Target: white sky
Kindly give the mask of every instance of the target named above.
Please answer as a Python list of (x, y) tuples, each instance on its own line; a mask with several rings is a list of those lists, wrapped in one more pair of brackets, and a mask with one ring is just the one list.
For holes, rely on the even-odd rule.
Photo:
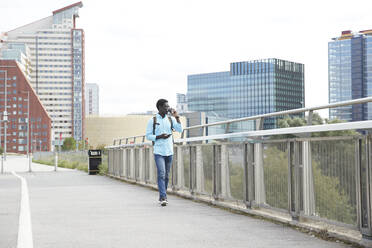
[[(86, 41), (86, 83), (98, 83), (100, 88), (100, 113), (107, 115), (119, 115), (156, 109), (155, 103), (158, 98), (167, 98), (172, 106), (176, 106), (176, 93), (187, 93), (187, 75), (223, 71), (228, 71), (230, 62), (245, 61), (267, 58), (278, 58), (305, 64), (305, 106), (310, 107), (328, 103), (328, 79), (327, 46), (331, 38), (339, 36), (342, 30), (358, 31), (372, 28), (372, 0), (337, 0), (333, 1), (273, 0), (262, 1), (238, 0), (138, 0), (132, 1), (122, 0), (85, 0), (80, 11), (80, 17), (77, 22), (77, 27), (85, 29)], [(50, 15), (52, 11), (77, 2), (77, 0), (1, 0), (0, 5), (0, 31), (7, 31)], [(326, 116), (327, 110), (321, 115)]]

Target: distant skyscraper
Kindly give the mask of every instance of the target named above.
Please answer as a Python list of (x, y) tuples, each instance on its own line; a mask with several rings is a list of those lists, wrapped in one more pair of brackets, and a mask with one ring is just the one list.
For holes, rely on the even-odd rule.
[(85, 111), (86, 115), (99, 115), (99, 86), (96, 84), (86, 84), (85, 91), (85, 106), (86, 110)]
[[(343, 31), (340, 37), (334, 38), (328, 44), (328, 68), (329, 90), (329, 103), (349, 100), (372, 96), (372, 30), (365, 30), (358, 33), (353, 33), (350, 31)], [(362, 104), (329, 109), (330, 120), (336, 118), (347, 121), (372, 120), (372, 103)]]
[[(188, 75), (188, 89), (187, 93), (188, 101), (188, 110), (193, 111), (206, 112), (208, 116), (215, 116), (218, 118), (238, 118), (304, 107), (304, 66), (305, 65), (273, 58), (269, 59), (231, 63), (230, 66), (230, 71), (192, 75)], [(265, 119), (264, 128), (267, 129), (276, 127), (276, 118)]]
[[(67, 137), (73, 137), (77, 140), (82, 140), (84, 135), (83, 131), (84, 121), (84, 83), (85, 79), (84, 52), (84, 30), (76, 28), (76, 19), (79, 15), (78, 11), (82, 6), (82, 2), (76, 3), (54, 11), (52, 15), (4, 33), (0, 36), (4, 59), (8, 56), (6, 50), (12, 49), (13, 51), (17, 48), (13, 44), (20, 44), (27, 45), (30, 50), (31, 68), (31, 84), (52, 119), (52, 128), (55, 139), (59, 139), (61, 133), (63, 139)], [(26, 49), (18, 47), (23, 52)]]
[(183, 113), (188, 111), (187, 104), (187, 98), (186, 94), (183, 94), (177, 93), (177, 102), (176, 111), (179, 113)]

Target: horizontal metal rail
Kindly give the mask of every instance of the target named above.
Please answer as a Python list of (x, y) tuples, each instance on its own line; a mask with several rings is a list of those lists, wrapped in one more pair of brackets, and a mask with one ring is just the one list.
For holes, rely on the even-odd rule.
[[(372, 129), (372, 121), (358, 121), (360, 122), (337, 123), (333, 124), (317, 125), (285, 128), (264, 130), (251, 131), (234, 133), (213, 135), (207, 136), (203, 136), (180, 139), (175, 139), (174, 142), (176, 143), (191, 142), (211, 140), (220, 140), (232, 138), (240, 138), (244, 137), (247, 139), (265, 136), (274, 135), (284, 135), (289, 134), (298, 135), (317, 132), (335, 131), (356, 130), (367, 130)], [(124, 147), (131, 147), (138, 146), (151, 145), (151, 142), (141, 142), (143, 143), (117, 145), (107, 146), (108, 149)]]
[(282, 111), (264, 114), (253, 116), (235, 119), (217, 122), (199, 125), (197, 125), (189, 127), (185, 127), (184, 130), (207, 127), (208, 126), (212, 126), (219, 125), (228, 124), (236, 122), (248, 121), (249, 120), (254, 120), (262, 118), (272, 117), (276, 116), (287, 115), (312, 111), (330, 108), (340, 107), (349, 105), (360, 104), (370, 102), (372, 102), (372, 97), (365, 97), (367, 98), (362, 98), (353, 100), (340, 102), (324, 105), (306, 108), (302, 108)]
[[(301, 113), (306, 112), (310, 112), (323, 109), (340, 107), (345, 106), (370, 102), (372, 102), (372, 97), (362, 98), (353, 100), (345, 101), (324, 105), (306, 108), (302, 108), (289, 110), (270, 113), (241, 118), (211, 123), (199, 125), (188, 127), (183, 128), (183, 133), (187, 130), (199, 128), (203, 128), (211, 126), (221, 125), (252, 120), (262, 119), (270, 117), (280, 116)], [(133, 140), (134, 144), (137, 138), (142, 138), (142, 143), (137, 144), (146, 144), (145, 139), (146, 135), (137, 135), (139, 136), (134, 136), (122, 138), (114, 139), (113, 145), (122, 145), (122, 141), (125, 140), (125, 144), (128, 144), (128, 141)], [(188, 140), (195, 138), (183, 139), (179, 142), (197, 141), (215, 139), (219, 139), (220, 135), (216, 135), (212, 136), (207, 136), (202, 139), (194, 140)], [(276, 135), (278, 131), (283, 129), (283, 128), (279, 129), (273, 129)], [(235, 135), (240, 134), (240, 135), (247, 132), (241, 133), (236, 133), (232, 137), (237, 137)], [(227, 136), (223, 136), (226, 138), (232, 138)], [(262, 136), (261, 134), (256, 136)]]

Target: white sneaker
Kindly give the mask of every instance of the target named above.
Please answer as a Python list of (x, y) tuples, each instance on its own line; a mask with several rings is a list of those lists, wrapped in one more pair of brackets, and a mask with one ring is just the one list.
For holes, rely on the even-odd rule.
[(162, 199), (159, 201), (161, 206), (166, 206), (167, 204), (167, 203), (166, 199)]

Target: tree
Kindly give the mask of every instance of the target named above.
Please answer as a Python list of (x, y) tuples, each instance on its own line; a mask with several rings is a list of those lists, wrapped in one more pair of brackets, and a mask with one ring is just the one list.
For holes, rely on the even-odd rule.
[(74, 150), (76, 147), (76, 142), (74, 138), (73, 137), (70, 137), (66, 138), (63, 142), (62, 149), (63, 151), (67, 151)]
[[(305, 126), (307, 125), (307, 121), (306, 118), (295, 117), (291, 117), (287, 115), (283, 119), (279, 119), (278, 122), (278, 128), (283, 128)], [(346, 130), (344, 131), (331, 131), (319, 132), (315, 132), (311, 134), (311, 137), (320, 137), (341, 136), (350, 136), (359, 134), (356, 131), (352, 130)], [(332, 124), (345, 122), (344, 121), (337, 119), (332, 120), (324, 119), (324, 121), (318, 113), (313, 113), (312, 120), (312, 125)], [(275, 136), (272, 138), (276, 139), (281, 138), (293, 138), (296, 136), (289, 134), (285, 135)]]
[[(324, 216), (330, 219), (334, 219), (348, 223), (352, 223), (356, 218), (354, 213), (356, 204), (355, 173), (355, 141), (346, 138), (341, 140), (315, 140), (311, 141), (311, 152), (313, 167), (314, 180), (319, 182), (315, 186), (317, 206), (317, 211), (320, 216)], [(315, 132), (310, 135), (313, 137), (351, 136), (360, 134), (354, 130), (346, 130), (342, 131), (337, 131)], [(291, 127), (298, 126), (298, 124), (307, 125), (305, 118), (301, 121), (287, 116), (278, 122), (279, 127)], [(343, 123), (343, 121), (337, 119), (331, 120), (321, 118), (318, 114), (314, 113), (312, 121), (312, 125)], [(338, 214), (325, 207), (330, 206), (334, 209), (341, 209), (343, 204), (346, 212), (339, 210), (337, 211), (343, 215)], [(329, 193), (333, 199), (332, 204), (325, 204)], [(287, 138), (295, 137), (292, 135), (284, 135), (280, 137)], [(273, 140), (279, 137), (274, 135)], [(338, 206), (335, 202), (338, 202)]]
[[(314, 184), (316, 208), (316, 215), (332, 220), (335, 220), (350, 224), (354, 224), (356, 219), (355, 204), (352, 204), (351, 195), (347, 193), (340, 184), (341, 182), (340, 177), (328, 175), (321, 169), (318, 161), (314, 160), (313, 159), (312, 164), (314, 180)], [(271, 206), (284, 209), (288, 209), (288, 196), (287, 192), (288, 174), (288, 159), (287, 152), (280, 149), (274, 145), (269, 145), (264, 151), (264, 177), (266, 197), (266, 202)]]

